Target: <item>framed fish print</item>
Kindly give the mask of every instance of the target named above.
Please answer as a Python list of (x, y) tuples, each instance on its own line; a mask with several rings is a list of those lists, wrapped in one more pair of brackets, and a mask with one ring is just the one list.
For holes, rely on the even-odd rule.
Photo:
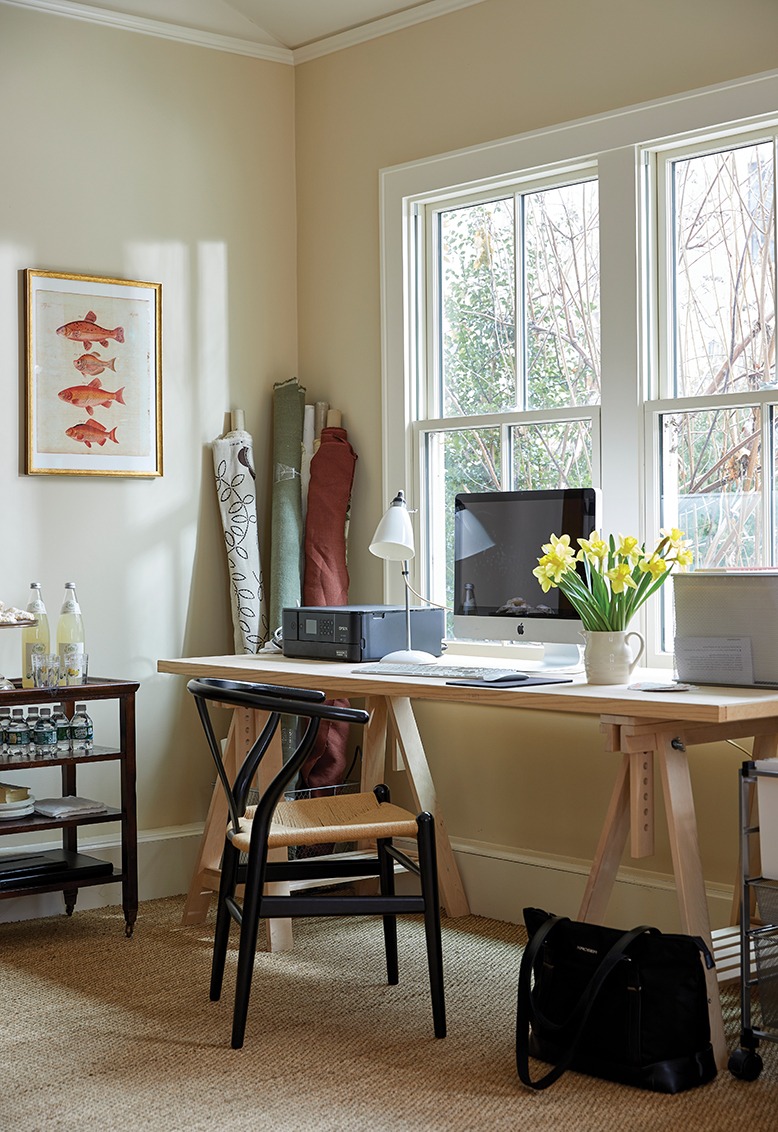
[(125, 476), (162, 476), (161, 284), (31, 270), (25, 272), (26, 314), (26, 387), (27, 403), (26, 474)]

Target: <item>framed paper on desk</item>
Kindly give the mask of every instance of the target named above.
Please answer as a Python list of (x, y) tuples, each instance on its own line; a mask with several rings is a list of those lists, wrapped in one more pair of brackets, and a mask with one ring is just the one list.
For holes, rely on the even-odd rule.
[(26, 473), (31, 474), (124, 476), (162, 476), (161, 321), (161, 284), (29, 270), (25, 272), (26, 316)]

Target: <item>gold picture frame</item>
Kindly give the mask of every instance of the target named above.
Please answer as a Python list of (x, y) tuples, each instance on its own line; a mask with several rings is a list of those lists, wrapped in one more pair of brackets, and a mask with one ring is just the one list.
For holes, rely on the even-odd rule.
[(162, 476), (163, 472), (161, 360), (161, 284), (27, 269), (25, 273), (26, 473), (32, 475)]

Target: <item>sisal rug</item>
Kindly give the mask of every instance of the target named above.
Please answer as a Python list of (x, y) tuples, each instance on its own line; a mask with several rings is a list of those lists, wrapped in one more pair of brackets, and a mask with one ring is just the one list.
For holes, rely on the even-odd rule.
[[(21, 1132), (234, 1132), (266, 1129), (275, 1132), (496, 1132), (520, 1130), (682, 1132), (771, 1132), (778, 1124), (778, 1047), (763, 1042), (764, 1072), (756, 1082), (738, 1082), (725, 1070), (708, 1086), (672, 1097), (635, 1090), (570, 1073), (544, 1094), (528, 1093), (517, 1080), (514, 1064), (515, 995), (522, 935), (519, 927), (475, 917), (444, 921), (444, 953), (449, 1036), (434, 1040), (421, 927), (416, 920), (400, 920), (400, 986), (385, 985), (380, 920), (359, 918), (297, 921), (294, 952), (258, 955), (245, 1046), (240, 1052), (229, 1049), (235, 952), (230, 951), (223, 1001), (208, 1000), (211, 925), (181, 927), (182, 897), (142, 903), (133, 938), (124, 938), (122, 915), (116, 907), (0, 926), (0, 1028), (3, 1076), (0, 1128)], [(737, 985), (724, 995), (729, 1048), (737, 1046), (739, 1029)]]

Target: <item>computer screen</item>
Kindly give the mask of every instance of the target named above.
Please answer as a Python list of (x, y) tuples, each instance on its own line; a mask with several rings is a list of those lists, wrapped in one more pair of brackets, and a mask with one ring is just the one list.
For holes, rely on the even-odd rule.
[[(455, 497), (454, 599), (454, 637), (469, 639), (538, 643), (547, 647), (547, 660), (564, 663), (564, 656), (576, 656), (583, 626), (573, 608), (557, 587), (544, 594), (533, 572), (551, 535), (568, 534), (575, 549), (578, 537), (587, 538), (598, 528), (599, 492), (591, 487), (531, 491), (462, 493)], [(553, 646), (569, 646), (565, 655)]]

